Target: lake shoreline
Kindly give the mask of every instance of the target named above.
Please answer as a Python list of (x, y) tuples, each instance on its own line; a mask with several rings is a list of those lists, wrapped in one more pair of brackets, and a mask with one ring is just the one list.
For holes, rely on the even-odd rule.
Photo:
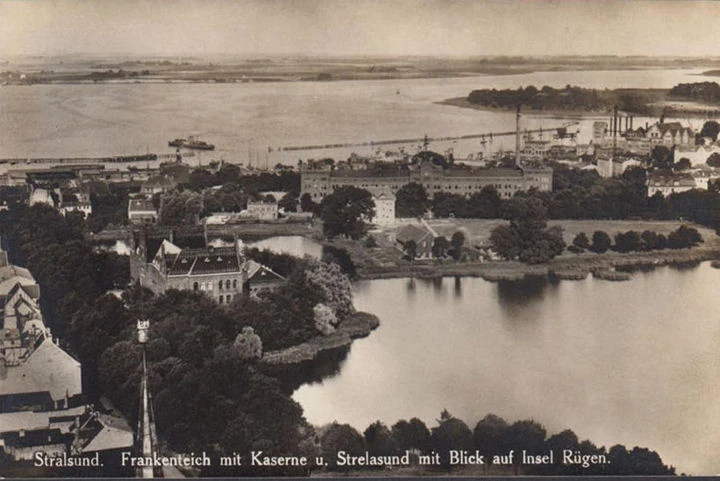
[(303, 343), (280, 350), (264, 353), (260, 362), (267, 365), (295, 365), (314, 360), (323, 352), (337, 349), (349, 346), (354, 339), (365, 337), (378, 327), (380, 323), (378, 316), (365, 312), (356, 312), (343, 321), (334, 332), (326, 336), (319, 335)]
[(364, 280), (404, 278), (479, 277), (491, 282), (508, 281), (518, 281), (528, 278), (544, 277), (565, 280), (582, 280), (591, 275), (596, 278), (613, 281), (628, 280), (627, 272), (669, 265), (684, 265), (720, 259), (720, 247), (698, 247), (692, 249), (640, 252), (624, 254), (613, 252), (602, 254), (586, 253), (570, 256), (561, 256), (545, 264), (531, 265), (515, 261), (495, 261), (480, 263), (460, 263), (449, 261), (427, 263), (379, 268), (375, 267), (371, 269), (358, 267), (358, 279)]

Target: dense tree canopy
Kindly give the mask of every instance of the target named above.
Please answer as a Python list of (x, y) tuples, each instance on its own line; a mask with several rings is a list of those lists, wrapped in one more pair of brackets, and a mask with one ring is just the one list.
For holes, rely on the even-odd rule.
[(396, 216), (401, 218), (408, 217), (420, 217), (424, 215), (429, 206), (429, 200), (428, 195), (425, 189), (421, 184), (414, 182), (410, 182), (399, 189), (396, 194)]
[(510, 260), (515, 259), (528, 263), (544, 263), (563, 252), (565, 246), (561, 229), (557, 227), (546, 228), (547, 209), (540, 198), (531, 195), (526, 197), (515, 197), (507, 204), (506, 215), (510, 221), (509, 225), (499, 226), (492, 230), (490, 241), (493, 248), (500, 256)]
[(323, 199), (320, 206), (320, 216), (323, 222), (323, 231), (326, 237), (331, 238), (338, 236), (342, 236), (353, 239), (359, 239), (364, 235), (367, 229), (366, 222), (375, 217), (375, 205), (371, 193), (366, 190), (350, 186), (338, 187), (334, 192)]

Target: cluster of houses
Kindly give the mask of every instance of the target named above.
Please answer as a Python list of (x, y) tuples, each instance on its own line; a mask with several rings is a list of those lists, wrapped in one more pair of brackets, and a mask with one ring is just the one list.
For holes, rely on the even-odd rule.
[(9, 264), (6, 252), (0, 250), (0, 318), (2, 325), (0, 332), (0, 452), (15, 461), (33, 461), (39, 452), (49, 457), (64, 456), (98, 456), (104, 459), (115, 459), (118, 452), (131, 449), (133, 445), (133, 432), (123, 419), (97, 410), (86, 402), (82, 392), (81, 364), (62, 349), (45, 324), (39, 307), (40, 289), (31, 273), (26, 269)]

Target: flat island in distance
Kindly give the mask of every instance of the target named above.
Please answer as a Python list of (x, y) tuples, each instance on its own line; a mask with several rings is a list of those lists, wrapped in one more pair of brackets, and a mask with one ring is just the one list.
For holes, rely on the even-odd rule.
[(94, 83), (101, 82), (217, 82), (221, 83), (249, 82), (312, 81), (437, 78), (489, 75), (510, 75), (544, 71), (666, 69), (709, 69), (703, 75), (717, 75), (720, 58), (692, 57), (549, 56), (535, 57), (501, 56), (463, 57), (405, 56), (400, 57), (386, 56), (271, 56), (245, 57), (228, 55), (201, 57), (197, 56), (179, 57), (152, 56), (140, 57), (135, 56), (75, 54), (60, 56), (8, 57), (0, 59), (0, 84)]

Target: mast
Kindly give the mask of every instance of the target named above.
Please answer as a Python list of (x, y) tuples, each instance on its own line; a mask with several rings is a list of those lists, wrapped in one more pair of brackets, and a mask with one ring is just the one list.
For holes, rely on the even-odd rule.
[[(139, 418), (139, 423), (137, 435), (137, 447), (141, 452), (144, 460), (153, 460), (157, 447), (157, 442), (154, 415), (152, 405), (152, 400), (149, 392), (146, 353), (146, 345), (148, 337), (149, 320), (138, 320), (137, 325), (138, 337), (138, 341), (142, 348), (142, 369), (140, 413)], [(154, 467), (151, 462), (146, 462), (143, 466), (138, 468), (137, 476), (143, 478), (155, 478)]]
[(517, 108), (516, 117), (516, 128), (515, 163), (516, 167), (520, 165), (520, 122), (521, 112), (520, 114), (522, 104), (518, 104)]

